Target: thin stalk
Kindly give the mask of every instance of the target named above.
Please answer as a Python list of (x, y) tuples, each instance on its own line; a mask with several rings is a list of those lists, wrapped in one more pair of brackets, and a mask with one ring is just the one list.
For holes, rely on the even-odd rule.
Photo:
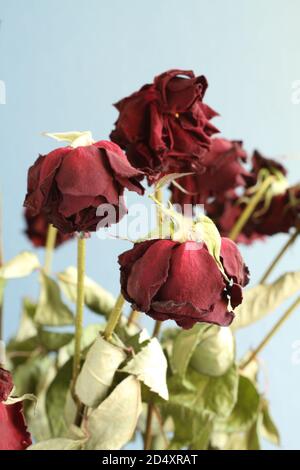
[(73, 390), (73, 396), (74, 394), (75, 384), (80, 370), (81, 360), (81, 343), (83, 327), (84, 298), (84, 289), (85, 267), (85, 259), (86, 241), (84, 236), (79, 236), (78, 240), (77, 251), (77, 296), (76, 305), (75, 328), (75, 347), (73, 365), (73, 376), (72, 380)]
[(294, 243), (298, 236), (300, 232), (300, 230), (296, 228), (296, 230), (287, 241), (276, 256), (262, 277), (260, 281), (260, 285), (261, 284), (265, 283), (267, 279), (278, 263), (287, 251), (292, 244)]
[(280, 328), (295, 310), (300, 304), (300, 297), (298, 297), (293, 303), (280, 318), (275, 324), (269, 332), (259, 344), (251, 354), (249, 357), (240, 367), (241, 370), (245, 368), (252, 360), (256, 358), (258, 354), (262, 351), (269, 342)]
[(132, 309), (128, 318), (128, 320), (127, 325), (129, 326), (136, 321), (139, 315), (139, 311)]
[(123, 307), (125, 302), (125, 300), (122, 294), (120, 294), (117, 300), (113, 309), (110, 314), (104, 333), (105, 340), (109, 340), (111, 338), (112, 334), (116, 327), (118, 323), (121, 316)]
[[(144, 450), (151, 450), (152, 438), (152, 426), (153, 416), (155, 409), (155, 408), (154, 404), (150, 403), (148, 406), (147, 417), (145, 433), (144, 438)], [(162, 321), (156, 321), (155, 324), (152, 335), (152, 338), (157, 337), (159, 333)]]
[(269, 187), (274, 179), (273, 175), (266, 178), (257, 191), (252, 197), (242, 213), (232, 229), (229, 234), (229, 238), (234, 241), (235, 241), (254, 211), (257, 206), (262, 199)]
[(53, 254), (55, 247), (57, 235), (57, 229), (51, 224), (49, 224), (48, 229), (46, 242), (45, 249), (44, 273), (49, 274), (51, 271), (53, 255)]

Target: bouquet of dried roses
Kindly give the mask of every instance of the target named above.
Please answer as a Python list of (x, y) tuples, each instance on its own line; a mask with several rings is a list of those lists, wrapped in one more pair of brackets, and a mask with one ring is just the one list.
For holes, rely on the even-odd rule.
[[(218, 114), (202, 101), (208, 84), (204, 76), (196, 77), (192, 71), (170, 70), (156, 77), (154, 81), (116, 104), (119, 115), (109, 140), (94, 141), (90, 132), (71, 132), (47, 135), (67, 144), (39, 157), (28, 171), (28, 190), (25, 199), (26, 233), (35, 247), (45, 247), (45, 260), (43, 265), (34, 252), (23, 252), (0, 267), (1, 311), (5, 283), (38, 272), (39, 295), (36, 301), (25, 297), (19, 329), (0, 352), (0, 449), (66, 449), (71, 450), (120, 449), (141, 433), (145, 449), (259, 449), (261, 436), (279, 445), (279, 433), (270, 415), (267, 398), (258, 381), (260, 365), (258, 355), (279, 328), (300, 303), (300, 299), (293, 299), (300, 286), (300, 272), (285, 273), (273, 283), (267, 283), (269, 275), (299, 234), (300, 186), (289, 187), (285, 168), (278, 162), (264, 157), (256, 150), (250, 164), (242, 142), (213, 137), (218, 131), (210, 120)], [(142, 237), (132, 240), (133, 247), (119, 256), (120, 294), (118, 299), (85, 274), (85, 251), (92, 233), (117, 224), (127, 215), (124, 194), (126, 189), (144, 195), (143, 181), (148, 183), (150, 196), (157, 213), (156, 227)], [(257, 286), (246, 288), (250, 274), (237, 245), (261, 240), (280, 232), (290, 233), (289, 238)], [(292, 304), (260, 344), (239, 361), (236, 356), (235, 332), (271, 313), (289, 298)], [(55, 248), (71, 239), (77, 239), (77, 264), (55, 275), (50, 270)], [(83, 321), (85, 307), (95, 313), (101, 319), (85, 327)], [(150, 333), (139, 325), (144, 313), (153, 319), (153, 329)], [(127, 315), (126, 302), (132, 307)], [(166, 320), (174, 321), (163, 327)], [(169, 202), (164, 201), (168, 191)]]

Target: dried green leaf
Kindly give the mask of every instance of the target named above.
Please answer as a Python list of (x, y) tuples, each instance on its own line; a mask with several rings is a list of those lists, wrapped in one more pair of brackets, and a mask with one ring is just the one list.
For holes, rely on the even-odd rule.
[(264, 438), (275, 445), (279, 446), (280, 444), (280, 437), (279, 432), (270, 414), (269, 409), (269, 404), (266, 399), (262, 399), (261, 404), (262, 414), (261, 419), (259, 425), (259, 434), (261, 434), (263, 438)]
[(197, 346), (200, 342), (205, 333), (210, 327), (210, 325), (201, 323), (194, 325), (192, 329), (187, 330), (183, 330), (179, 333), (174, 342), (173, 351), (171, 358), (171, 365), (174, 372), (182, 376), (184, 375), (189, 364), (189, 362)]
[(214, 325), (212, 327), (205, 331), (199, 343), (195, 349), (190, 362), (191, 367), (198, 372), (203, 374), (217, 377), (223, 375), (233, 363), (235, 354), (235, 345), (233, 335), (230, 329), (226, 327), (221, 327)]
[(40, 344), (41, 345), (49, 352), (58, 350), (67, 344), (72, 340), (74, 336), (73, 333), (60, 333), (43, 330), (41, 329), (38, 334), (38, 340)]
[(245, 291), (242, 304), (235, 309), (236, 316), (231, 326), (233, 330), (245, 327), (259, 320), (265, 316), (273, 312), (284, 302), (300, 290), (300, 272), (290, 272), (283, 275), (274, 282), (270, 284), (261, 284)]
[(161, 189), (165, 186), (176, 180), (185, 176), (193, 175), (195, 173), (189, 172), (187, 173), (172, 173), (165, 176), (160, 179), (159, 180), (156, 185), (155, 188), (157, 190)]
[(58, 437), (64, 435), (67, 429), (66, 423), (64, 417), (64, 413), (67, 395), (70, 386), (72, 375), (72, 360), (70, 360), (61, 368), (60, 368), (48, 389), (46, 395), (46, 409), (51, 433), (52, 437)]
[(34, 303), (28, 298), (24, 298), (22, 306), (22, 314), (17, 333), (14, 339), (19, 342), (33, 337), (37, 335), (37, 328), (34, 321), (34, 318), (36, 310), (36, 303)]
[(83, 403), (91, 407), (96, 407), (106, 396), (112, 384), (115, 372), (123, 361), (126, 359), (126, 354), (122, 348), (111, 343), (105, 340), (102, 336), (98, 335), (96, 340), (88, 352), (80, 373), (77, 380), (75, 388), (76, 394)]
[(73, 315), (68, 306), (63, 303), (58, 284), (51, 278), (44, 273), (41, 273), (41, 289), (39, 302), (36, 309), (35, 320), (38, 324), (50, 326), (60, 326), (73, 324), (74, 320)]
[(60, 142), (66, 142), (68, 143), (74, 148), (81, 146), (85, 146), (90, 145), (94, 143), (91, 132), (89, 131), (71, 131), (69, 132), (53, 133), (49, 133), (45, 132), (44, 135)]
[(260, 397), (255, 385), (247, 378), (240, 375), (239, 380), (238, 395), (236, 404), (231, 414), (227, 420), (219, 421), (216, 427), (218, 431), (225, 431), (230, 433), (237, 432), (243, 432), (249, 430), (253, 423), (257, 421), (259, 411)]
[[(91, 279), (85, 276), (84, 286), (85, 290), (85, 305), (93, 312), (107, 317), (114, 306), (116, 300), (113, 295)], [(59, 282), (62, 289), (68, 299), (75, 303), (76, 302), (77, 270), (75, 267), (70, 267), (58, 275)]]
[(121, 449), (132, 437), (136, 428), (138, 419), (142, 409), (141, 402), (141, 393), (139, 381), (133, 376), (129, 376), (118, 385), (106, 399), (102, 402), (98, 408), (92, 411), (88, 418), (86, 425), (88, 433), (90, 437), (86, 444), (85, 448), (91, 450), (114, 450)]
[(134, 375), (142, 382), (149, 387), (151, 391), (156, 393), (164, 399), (168, 401), (168, 390), (166, 382), (167, 365), (167, 361), (160, 345), (156, 338), (152, 338), (139, 353), (130, 360), (122, 370), (123, 371)]
[(32, 272), (40, 267), (40, 264), (38, 258), (34, 253), (28, 252), (23, 252), (18, 255), (6, 263), (1, 266), (0, 271), (0, 278), (6, 279), (11, 279), (25, 277), (31, 274)]

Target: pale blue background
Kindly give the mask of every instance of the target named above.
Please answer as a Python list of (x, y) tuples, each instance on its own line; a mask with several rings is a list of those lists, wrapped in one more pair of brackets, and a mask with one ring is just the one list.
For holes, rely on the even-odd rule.
[[(7, 91), (7, 105), (0, 105), (1, 192), (4, 204), (4, 232), (5, 260), (31, 246), (23, 235), (22, 204), (25, 192), (27, 169), (40, 152), (44, 153), (53, 148), (53, 143), (40, 136), (43, 131), (83, 130), (90, 129), (98, 139), (107, 138), (117, 114), (110, 104), (152, 79), (154, 75), (171, 68), (194, 69), (197, 74), (205, 74), (211, 84), (205, 100), (222, 115), (215, 122), (225, 137), (243, 139), (249, 152), (256, 147), (270, 156), (285, 156), (292, 183), (299, 180), (300, 134), (300, 106), (291, 103), (291, 88), (294, 80), (300, 79), (300, 26), (300, 1), (293, 0), (84, 0), (0, 0), (0, 80), (5, 80)], [(267, 394), (270, 399), (274, 417), (281, 429), (283, 449), (300, 449), (300, 405), (299, 401), (300, 365), (294, 365), (291, 360), (293, 342), (300, 339), (300, 311), (298, 311), (261, 355), (267, 374)], [(117, 255), (129, 245), (125, 242), (112, 240), (103, 242), (94, 237), (88, 243), (87, 266), (88, 274), (116, 294), (118, 290)], [(277, 235), (266, 243), (242, 250), (252, 272), (252, 281), (257, 280), (286, 237)], [(34, 291), (32, 280), (11, 282), (5, 295), (6, 335), (13, 334), (19, 317), (21, 295)], [(240, 352), (258, 343), (279, 313), (238, 334)], [(75, 243), (70, 243), (61, 248), (55, 260), (55, 271), (75, 262)], [(285, 270), (300, 269), (299, 242), (285, 258), (275, 275)]]

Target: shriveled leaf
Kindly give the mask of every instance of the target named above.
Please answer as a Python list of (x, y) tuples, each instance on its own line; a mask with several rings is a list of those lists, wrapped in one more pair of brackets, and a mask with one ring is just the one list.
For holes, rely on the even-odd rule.
[(198, 407), (215, 414), (219, 417), (228, 417), (232, 411), (237, 401), (238, 395), (238, 386), (239, 382), (238, 373), (235, 366), (231, 366), (225, 374), (219, 377), (211, 377), (199, 374), (193, 371), (189, 371), (187, 378), (194, 386), (195, 390), (198, 395), (196, 401)]
[(45, 356), (37, 356), (35, 357), (30, 357), (27, 361), (16, 368), (13, 373), (14, 381), (16, 388), (16, 395), (22, 395), (26, 393), (31, 393), (38, 396), (38, 387), (42, 377), (46, 375), (48, 370), (52, 363), (52, 358)]
[(257, 427), (257, 422), (254, 422), (250, 429), (247, 433), (247, 450), (260, 450), (260, 445)]
[[(107, 317), (114, 306), (116, 300), (113, 295), (91, 279), (85, 276), (84, 286), (85, 290), (85, 304), (93, 312)], [(62, 289), (65, 294), (72, 302), (76, 302), (77, 269), (74, 267), (70, 267), (58, 275), (59, 282)]]
[(156, 393), (164, 399), (168, 401), (168, 390), (166, 382), (167, 365), (167, 361), (157, 338), (152, 338), (141, 351), (130, 360), (122, 370), (127, 373), (135, 375), (139, 380), (149, 387), (151, 391)]
[(40, 374), (40, 378), (37, 383), (35, 387), (35, 391), (37, 399), (37, 403), (35, 403), (31, 406), (26, 409), (26, 417), (28, 425), (32, 435), (36, 441), (42, 441), (52, 438), (49, 423), (46, 411), (46, 392), (50, 383), (53, 379), (56, 373), (56, 368), (53, 361), (50, 363), (48, 363), (47, 369)]
[(18, 255), (3, 265), (0, 269), (0, 278), (7, 279), (11, 279), (25, 277), (31, 274), (32, 272), (40, 267), (40, 264), (38, 258), (34, 253), (28, 252), (23, 252)]
[(29, 298), (24, 298), (22, 306), (22, 314), (17, 333), (15, 338), (17, 342), (23, 341), (29, 338), (36, 336), (37, 332), (37, 328), (34, 322), (34, 318), (36, 310), (36, 304), (32, 302)]
[(171, 365), (174, 372), (180, 375), (184, 375), (188, 366), (190, 360), (197, 346), (200, 342), (205, 333), (211, 325), (205, 324), (195, 324), (191, 329), (187, 330), (183, 330), (179, 333), (174, 342), (173, 353), (171, 357)]
[(56, 351), (67, 344), (73, 339), (74, 335), (71, 333), (58, 333), (44, 330), (40, 330), (38, 334), (39, 343), (48, 351)]
[(67, 428), (66, 423), (64, 417), (64, 413), (66, 402), (67, 394), (69, 389), (72, 376), (72, 362), (70, 359), (57, 373), (55, 377), (49, 387), (46, 394), (46, 408), (51, 434), (54, 437), (58, 437), (62, 435), (66, 432)]
[(73, 314), (67, 305), (63, 303), (58, 284), (51, 278), (44, 273), (41, 273), (41, 290), (39, 302), (37, 306), (35, 317), (35, 321), (41, 325), (56, 326), (69, 325), (74, 323)]
[(204, 333), (199, 343), (196, 347), (191, 359), (190, 364), (197, 372), (208, 375), (217, 377), (223, 375), (233, 363), (235, 354), (235, 345), (233, 335), (230, 329), (226, 327), (221, 327), (214, 325)]
[(83, 403), (91, 407), (96, 407), (106, 396), (110, 387), (112, 384), (115, 372), (126, 357), (124, 350), (120, 347), (113, 344), (105, 340), (102, 336), (98, 335), (96, 340), (88, 352), (80, 373), (77, 380), (75, 388), (76, 394)]
[(174, 436), (169, 447), (172, 450), (179, 450), (188, 446), (190, 449), (205, 450), (208, 448), (210, 437), (212, 430), (213, 416), (208, 413), (194, 413), (191, 409), (183, 407), (172, 407), (172, 418), (174, 422), (175, 428)]
[(244, 292), (244, 298), (242, 304), (235, 309), (236, 316), (231, 326), (233, 330), (245, 327), (257, 321), (276, 310), (281, 304), (300, 290), (300, 272), (291, 272), (283, 275), (274, 282), (270, 284), (261, 284), (249, 289)]
[(75, 148), (79, 146), (83, 146), (90, 145), (94, 143), (91, 132), (89, 131), (69, 131), (71, 132), (49, 133), (44, 133), (45, 136), (52, 138), (55, 140), (62, 142), (67, 142), (74, 148)]
[(27, 393), (28, 394), (24, 394), (21, 396), (16, 397), (11, 395), (12, 396), (9, 396), (5, 402), (2, 402), (6, 405), (10, 405), (28, 400), (36, 403), (37, 399), (35, 395)]
[(169, 174), (161, 178), (158, 182), (155, 187), (156, 190), (161, 189), (165, 186), (176, 180), (185, 176), (188, 176), (194, 174), (191, 172), (187, 172), (189, 173), (175, 173)]
[(212, 220), (208, 217), (202, 214), (201, 214), (196, 221), (195, 228), (196, 232), (199, 231), (200, 238), (204, 241), (210, 254), (215, 260), (221, 272), (224, 274), (224, 269), (222, 264), (220, 260), (221, 246), (221, 237), (219, 232), (216, 226)]
[(194, 449), (206, 449), (208, 445), (213, 428), (213, 423), (216, 418), (218, 419), (228, 417), (235, 405), (237, 399), (238, 379), (236, 368), (232, 366), (222, 377), (212, 377), (201, 375), (190, 369), (187, 372), (185, 378), (178, 376), (168, 382), (170, 397), (168, 402), (160, 404), (165, 418), (171, 416), (174, 421), (175, 427), (175, 433), (171, 448), (177, 449), (188, 446)]
[(219, 431), (225, 431), (230, 433), (235, 432), (241, 432), (249, 430), (253, 423), (257, 421), (259, 410), (260, 396), (254, 384), (247, 378), (243, 376), (239, 376), (239, 382), (237, 402), (231, 414), (227, 420), (218, 422), (217, 427)]
[(79, 450), (83, 448), (84, 442), (83, 440), (74, 440), (66, 438), (53, 438), (55, 439), (51, 439), (36, 443), (27, 448), (27, 450)]
[[(104, 329), (105, 325), (97, 324), (91, 324), (86, 326), (83, 330), (81, 341), (81, 351), (84, 351), (91, 346), (98, 336), (100, 331)], [(70, 359), (74, 354), (74, 349), (75, 343), (74, 338), (67, 344), (58, 350), (58, 356), (57, 360), (59, 368)]]
[(91, 450), (114, 450), (121, 449), (132, 437), (136, 428), (138, 419), (142, 409), (141, 402), (141, 393), (139, 381), (133, 376), (129, 376), (118, 385), (113, 391), (100, 405), (97, 409), (93, 410), (89, 416), (86, 424), (88, 433), (90, 437), (86, 444), (85, 448)]
[(279, 432), (269, 412), (269, 405), (268, 403), (264, 398), (261, 405), (262, 407), (262, 414), (259, 427), (259, 432), (262, 436), (264, 438), (269, 441), (275, 445), (279, 446), (280, 444), (280, 437)]

